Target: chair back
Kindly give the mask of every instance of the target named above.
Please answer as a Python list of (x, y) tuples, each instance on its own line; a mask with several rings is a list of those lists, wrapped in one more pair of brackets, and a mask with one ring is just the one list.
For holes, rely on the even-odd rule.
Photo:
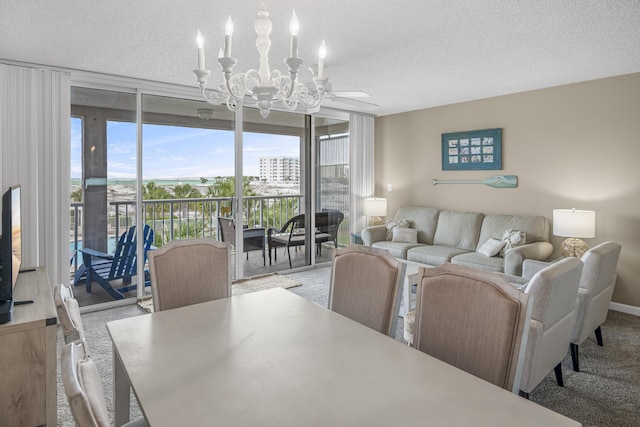
[(78, 303), (74, 297), (73, 292), (70, 286), (63, 284), (57, 284), (54, 289), (54, 301), (59, 319), (62, 327), (65, 343), (69, 343), (78, 340), (85, 342), (85, 336)]
[(70, 408), (77, 426), (88, 427), (110, 427), (110, 420), (99, 373), (92, 359), (86, 355), (82, 348), (83, 343), (70, 343), (63, 346), (61, 352), (60, 366), (62, 382), (68, 399)]
[[(119, 237), (114, 253), (109, 278), (125, 278), (137, 275), (137, 241), (136, 226), (132, 226)], [(143, 228), (143, 241), (144, 263), (146, 263), (149, 250), (153, 242), (154, 236), (153, 230), (149, 225), (145, 224)]]
[(357, 245), (353, 245), (346, 248), (334, 250), (330, 280), (329, 309), (334, 311), (386, 335), (393, 336), (396, 330), (400, 300), (400, 284), (404, 277), (406, 265), (393, 257), (385, 250)]
[(316, 241), (321, 243), (328, 241), (332, 241), (337, 243), (337, 236), (341, 222), (344, 220), (344, 215), (342, 212), (335, 210), (326, 210), (326, 209), (321, 212), (316, 212), (315, 215)]
[(588, 250), (582, 257), (584, 265), (579, 287), (579, 298), (576, 323), (572, 335), (571, 342), (577, 344), (581, 343), (598, 327), (606, 320), (610, 302), (614, 291), (617, 277), (616, 270), (621, 249), (621, 245), (615, 242), (608, 241), (600, 244)]
[(230, 248), (229, 243), (219, 242), (209, 238), (199, 238), (184, 240), (173, 240), (157, 250), (151, 251), (149, 255), (149, 263), (151, 279), (151, 284), (155, 311), (160, 311), (227, 297), (231, 296), (231, 279)]
[(298, 214), (287, 221), (282, 227), (281, 232), (289, 234), (290, 239), (298, 233), (305, 228), (305, 214)]
[(521, 372), (527, 340), (528, 322), (530, 314), (529, 296), (519, 291), (500, 276), (490, 272), (447, 263), (435, 268), (420, 268), (418, 275), (418, 284), (413, 345), (417, 349), (503, 388), (518, 393)]
[(525, 359), (520, 390), (527, 393), (531, 392), (568, 354), (571, 334), (576, 320), (576, 303), (580, 278), (582, 273), (583, 264), (578, 258), (566, 258), (548, 265), (534, 275), (524, 289), (525, 294), (534, 297), (529, 332), (527, 353)]
[(293, 246), (304, 245), (305, 241), (304, 228), (305, 230), (305, 214), (299, 214), (288, 219), (281, 229), (269, 228), (267, 235), (269, 246)]
[(235, 246), (235, 227), (234, 220), (230, 218), (218, 217), (218, 221), (220, 234), (220, 241), (228, 243)]

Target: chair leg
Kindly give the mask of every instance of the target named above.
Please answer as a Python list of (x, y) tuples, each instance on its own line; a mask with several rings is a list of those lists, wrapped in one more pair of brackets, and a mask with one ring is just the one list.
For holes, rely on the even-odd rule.
[(579, 369), (579, 356), (578, 345), (576, 344), (571, 343), (570, 346), (570, 351), (572, 360), (573, 370), (576, 372), (580, 372)]
[(96, 275), (95, 280), (107, 293), (115, 299), (124, 299), (124, 295), (119, 291), (112, 287), (111, 283), (98, 275)]
[(530, 393), (524, 392), (520, 390), (519, 393), (520, 396), (528, 400), (529, 400), (529, 394)]
[(74, 278), (73, 285), (77, 285), (78, 283), (83, 277), (86, 272), (86, 266), (83, 264), (81, 264), (75, 274)]
[[(290, 249), (288, 245), (287, 247), (287, 251), (289, 260), (290, 268), (291, 270), (292, 268), (292, 264), (291, 260)], [(297, 250), (297, 247), (296, 248)]]
[(601, 330), (600, 326), (599, 326), (594, 330), (595, 334), (597, 342), (597, 343), (599, 346), (603, 346), (603, 344)]
[(554, 368), (554, 370), (558, 386), (563, 387), (564, 387), (562, 372), (562, 368), (561, 363), (558, 363)]

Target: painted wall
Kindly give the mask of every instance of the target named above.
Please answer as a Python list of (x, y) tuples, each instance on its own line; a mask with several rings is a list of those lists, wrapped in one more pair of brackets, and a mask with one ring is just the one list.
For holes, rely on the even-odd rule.
[[(618, 266), (618, 280), (613, 298), (614, 302), (640, 307), (640, 73), (628, 75), (387, 116), (376, 118), (375, 129), (376, 155), (376, 196), (388, 198), (388, 219), (401, 205), (415, 205), (494, 213), (509, 213), (542, 215), (551, 219), (554, 207), (596, 210), (596, 238), (584, 240), (591, 246), (611, 239), (622, 244), (622, 251)], [(482, 129), (502, 128), (503, 148), (503, 169), (491, 171), (443, 171), (441, 163), (441, 133)], [(432, 185), (432, 179), (484, 179), (495, 174), (518, 175), (518, 189), (498, 189), (476, 184)], [(559, 256), (559, 246), (564, 238), (553, 236), (551, 240), (556, 248), (553, 257)], [(387, 184), (392, 184), (392, 192), (387, 191)]]

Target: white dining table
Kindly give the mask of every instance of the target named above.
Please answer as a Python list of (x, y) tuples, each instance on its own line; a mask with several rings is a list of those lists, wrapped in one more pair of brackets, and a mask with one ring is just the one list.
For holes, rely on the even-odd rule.
[(175, 309), (108, 322), (107, 328), (113, 343), (115, 416), (116, 426), (129, 420), (131, 387), (150, 426), (292, 426), (492, 426), (575, 426), (579, 423), (480, 379), (281, 288), (277, 288)]

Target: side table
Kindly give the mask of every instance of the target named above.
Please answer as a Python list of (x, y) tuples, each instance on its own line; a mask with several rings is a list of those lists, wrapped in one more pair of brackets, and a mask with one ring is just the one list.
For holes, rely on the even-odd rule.
[(359, 232), (353, 232), (355, 233), (351, 233), (351, 242), (352, 244), (361, 245), (363, 244), (363, 242), (361, 238), (361, 233)]

